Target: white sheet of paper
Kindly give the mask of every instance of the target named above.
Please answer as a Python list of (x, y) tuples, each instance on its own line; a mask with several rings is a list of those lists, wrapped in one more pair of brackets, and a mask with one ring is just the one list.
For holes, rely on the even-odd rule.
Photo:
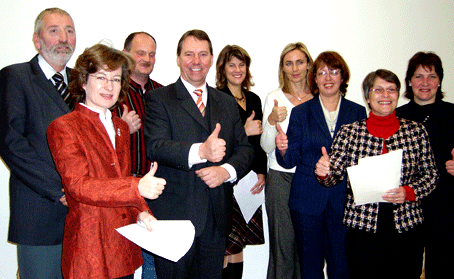
[(376, 156), (363, 158), (359, 159), (358, 165), (349, 167), (348, 166), (347, 171), (354, 197), (356, 205), (379, 202), (387, 202), (381, 198), (386, 190), (398, 188), (400, 185), (402, 158), (403, 150), (396, 150), (385, 154)]
[(195, 233), (195, 229), (191, 221), (187, 220), (159, 220), (157, 221), (153, 221), (152, 231), (151, 232), (144, 228), (144, 225), (134, 224), (129, 225), (116, 229), (118, 232), (131, 241), (141, 247), (157, 255), (176, 262), (187, 253), (193, 242)]
[(248, 223), (253, 216), (256, 211), (259, 207), (265, 201), (264, 190), (259, 194), (253, 195), (250, 191), (253, 186), (258, 180), (257, 175), (254, 171), (250, 171), (247, 175), (242, 178), (234, 188), (234, 196), (239, 206), (246, 223)]

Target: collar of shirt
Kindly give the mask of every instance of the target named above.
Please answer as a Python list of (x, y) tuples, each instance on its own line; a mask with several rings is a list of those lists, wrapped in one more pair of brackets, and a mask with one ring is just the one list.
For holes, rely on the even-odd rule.
[[(40, 67), (44, 73), (47, 79), (51, 80), (55, 85), (55, 81), (52, 78), (53, 76), (56, 72), (44, 58), (40, 55), (38, 55), (38, 63)], [(68, 84), (68, 79), (66, 71), (66, 66), (60, 73), (63, 75), (64, 81), (66, 84), (67, 86)]]
[(148, 91), (152, 89), (151, 82), (151, 80), (150, 77), (145, 85), (145, 90), (143, 90), (141, 85), (134, 81), (135, 80), (130, 79), (130, 86), (135, 90), (133, 91), (138, 92), (142, 95), (143, 95)]
[(195, 89), (201, 89), (202, 91), (202, 100), (204, 105), (207, 106), (207, 100), (208, 96), (207, 91), (207, 86), (206, 82), (202, 87), (195, 88), (193, 85), (181, 78), (181, 80), (193, 99), (195, 103), (197, 103), (198, 97), (197, 95), (193, 93)]
[(83, 103), (79, 103), (83, 106), (89, 109), (94, 112), (98, 113), (99, 115), (100, 120), (105, 128), (108, 134), (112, 144), (115, 149), (115, 131), (112, 119), (112, 115), (110, 110), (108, 109), (107, 108), (105, 115), (102, 110), (94, 108), (88, 106)]

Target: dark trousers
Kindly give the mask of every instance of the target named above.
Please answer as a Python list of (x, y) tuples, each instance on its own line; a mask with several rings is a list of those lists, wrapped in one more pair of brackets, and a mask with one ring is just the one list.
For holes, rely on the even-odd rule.
[(222, 277), (225, 245), (226, 241), (226, 237), (221, 235), (217, 228), (213, 212), (213, 206), (211, 203), (208, 212), (207, 221), (201, 235), (196, 237), (191, 247), (185, 256), (184, 256), (176, 263), (157, 256), (155, 256), (155, 264), (158, 279), (221, 279)]
[(17, 247), (18, 262), (19, 274), (21, 279), (44, 279), (51, 278), (56, 279), (63, 278), (61, 268), (62, 245), (42, 246), (38, 246), (22, 245), (18, 244)]
[(449, 211), (439, 212), (444, 209), (433, 208), (437, 210), (428, 210), (424, 211), (424, 220), (423, 227), (424, 235), (423, 239), (425, 246), (425, 275), (427, 279), (447, 278), (449, 274), (452, 274), (452, 266), (454, 263), (454, 240), (453, 236), (454, 226), (454, 215)]
[(342, 211), (336, 212), (328, 202), (327, 208), (318, 216), (303, 214), (294, 210), (290, 210), (297, 242), (301, 271), (301, 278), (316, 279), (323, 279), (325, 275), (323, 271), (326, 259), (328, 278), (349, 279), (349, 274), (345, 250), (345, 237), (347, 229), (342, 223)]
[(399, 279), (405, 278), (412, 279), (419, 279), (422, 272), (423, 256), (423, 246), (421, 236), (421, 228), (417, 227), (402, 233), (398, 233), (397, 230), (389, 231), (367, 232), (363, 230), (349, 228), (347, 232), (346, 241), (346, 251), (350, 274), (351, 279), (362, 278), (375, 279), (373, 278), (381, 279), (385, 278), (390, 279), (394, 278)]

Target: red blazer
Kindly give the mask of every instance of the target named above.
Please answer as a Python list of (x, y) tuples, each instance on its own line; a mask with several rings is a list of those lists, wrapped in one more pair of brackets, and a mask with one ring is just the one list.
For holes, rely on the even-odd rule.
[(57, 119), (51, 123), (47, 131), (49, 146), (58, 171), (62, 178), (69, 210), (65, 223), (62, 260), (62, 270), (65, 278), (117, 278), (132, 274), (142, 264), (141, 249), (114, 230), (114, 229), (136, 222), (138, 213), (149, 209), (145, 201), (141, 196), (137, 186), (140, 178), (130, 176), (129, 126), (116, 116), (112, 117), (116, 134), (115, 138), (116, 148), (114, 149), (98, 114), (81, 105), (77, 104), (74, 111)]

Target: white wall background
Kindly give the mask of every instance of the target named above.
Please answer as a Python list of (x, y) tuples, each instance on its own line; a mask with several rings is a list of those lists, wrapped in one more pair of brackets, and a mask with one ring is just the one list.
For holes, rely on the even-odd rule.
[[(364, 105), (361, 90), (361, 82), (368, 73), (379, 68), (388, 69), (396, 73), (403, 82), (408, 61), (416, 51), (435, 51), (443, 61), (445, 73), (443, 85), (447, 101), (454, 102), (454, 6), (451, 0), (424, 1), (420, 0), (396, 0), (288, 1), (196, 1), (102, 1), (0, 0), (0, 68), (15, 63), (29, 61), (36, 53), (32, 41), (33, 25), (37, 14), (45, 8), (57, 6), (69, 12), (74, 19), (77, 35), (77, 45), (75, 54), (68, 65), (73, 66), (76, 58), (85, 48), (105, 39), (111, 40), (116, 48), (121, 49), (127, 34), (136, 31), (147, 31), (157, 39), (157, 60), (152, 78), (166, 85), (178, 79), (179, 70), (176, 64), (176, 46), (180, 37), (185, 31), (196, 28), (205, 30), (212, 40), (215, 57), (226, 44), (237, 44), (245, 48), (252, 58), (251, 70), (256, 86), (252, 89), (264, 100), (267, 94), (278, 86), (277, 70), (280, 52), (287, 43), (301, 41), (306, 44), (314, 60), (321, 51), (335, 50), (343, 56), (351, 69), (351, 78), (347, 98)], [(14, 278), (17, 268), (16, 247), (6, 241), (9, 215), (8, 184), (9, 172), (4, 163), (0, 164), (0, 278)], [(268, 249), (266, 245), (246, 248), (244, 278), (264, 278), (268, 259)], [(213, 66), (208, 77), (208, 84), (214, 85), (215, 70)], [(401, 97), (400, 104), (407, 103)]]

